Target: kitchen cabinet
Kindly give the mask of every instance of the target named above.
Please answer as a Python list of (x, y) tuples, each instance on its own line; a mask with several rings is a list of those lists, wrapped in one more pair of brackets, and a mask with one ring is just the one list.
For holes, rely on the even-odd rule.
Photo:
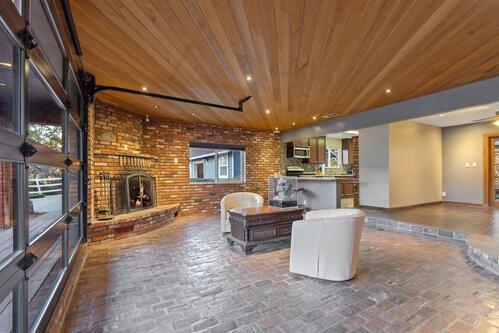
[(353, 164), (353, 140), (351, 139), (342, 139), (342, 164)]
[(309, 146), (309, 139), (302, 139), (295, 141), (292, 143), (296, 146), (301, 146), (305, 147)]
[(312, 138), (308, 139), (309, 143), (310, 150), (310, 154), (309, 163), (325, 163), (326, 161), (326, 137), (314, 137), (316, 138)]
[(350, 197), (354, 195), (353, 184), (354, 186), (353, 181), (346, 180), (342, 180), (341, 183), (341, 197)]

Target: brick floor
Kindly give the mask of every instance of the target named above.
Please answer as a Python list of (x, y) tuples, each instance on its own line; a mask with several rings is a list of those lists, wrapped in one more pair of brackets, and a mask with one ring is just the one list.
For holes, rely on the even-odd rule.
[(499, 280), (476, 266), (466, 256), (461, 244), (365, 228), (362, 236), (359, 273), (355, 279), (345, 282), (328, 282), (288, 273), (289, 247), (283, 242), (271, 248), (255, 249), (256, 253), (250, 256), (243, 256), (233, 249), (229, 249), (224, 238), (220, 236), (218, 219), (199, 218), (180, 218), (173, 224), (140, 236), (91, 247), (66, 323), (66, 332), (356, 332), (499, 332)]

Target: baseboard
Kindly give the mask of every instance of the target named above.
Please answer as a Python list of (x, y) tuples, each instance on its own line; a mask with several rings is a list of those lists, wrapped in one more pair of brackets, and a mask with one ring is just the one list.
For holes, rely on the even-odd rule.
[(460, 205), (463, 206), (482, 207), (489, 207), (485, 205), (480, 203), (471, 203), (455, 201), (443, 201), (444, 204)]
[(70, 308), (77, 287), (81, 272), (83, 268), (88, 255), (87, 244), (83, 243), (78, 251), (77, 256), (71, 268), (71, 271), (67, 279), (63, 290), (56, 305), (45, 332), (64, 332), (64, 325), (67, 313)]
[(441, 204), (444, 202), (442, 201), (434, 201), (436, 202), (431, 202), (418, 204), (412, 205), (393, 207), (388, 208), (384, 207), (380, 207), (364, 205), (359, 205), (359, 208), (379, 210), (388, 212), (390, 211), (394, 211), (402, 209), (414, 208), (419, 207)]

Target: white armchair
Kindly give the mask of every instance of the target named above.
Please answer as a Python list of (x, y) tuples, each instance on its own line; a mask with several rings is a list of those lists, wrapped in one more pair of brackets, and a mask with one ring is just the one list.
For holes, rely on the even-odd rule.
[(222, 198), (221, 203), (221, 229), (222, 233), (229, 232), (231, 231), (229, 220), (229, 216), (228, 211), (235, 208), (243, 208), (258, 207), (262, 207), (264, 200), (262, 196), (258, 194), (249, 192), (237, 192), (228, 194)]
[(307, 212), (304, 220), (294, 222), (292, 229), (290, 263), (290, 272), (333, 281), (342, 281), (352, 279), (356, 274), (362, 228), (365, 215), (360, 209), (326, 209)]

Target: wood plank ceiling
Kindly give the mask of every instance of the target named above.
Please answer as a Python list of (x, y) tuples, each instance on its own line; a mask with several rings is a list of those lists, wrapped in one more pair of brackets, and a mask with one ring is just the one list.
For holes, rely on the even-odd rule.
[(144, 86), (152, 92), (237, 106), (237, 101), (249, 95), (254, 96), (246, 105), (243, 113), (177, 103), (119, 93), (100, 93), (98, 98), (138, 113), (190, 122), (212, 123), (225, 126), (272, 130), (286, 130), (324, 120), (323, 116), (332, 113), (344, 115), (447, 89), (499, 75), (499, 1), (495, 0), (274, 0), (73, 0), (71, 4), (87, 67), (101, 85), (114, 85), (139, 90)]

